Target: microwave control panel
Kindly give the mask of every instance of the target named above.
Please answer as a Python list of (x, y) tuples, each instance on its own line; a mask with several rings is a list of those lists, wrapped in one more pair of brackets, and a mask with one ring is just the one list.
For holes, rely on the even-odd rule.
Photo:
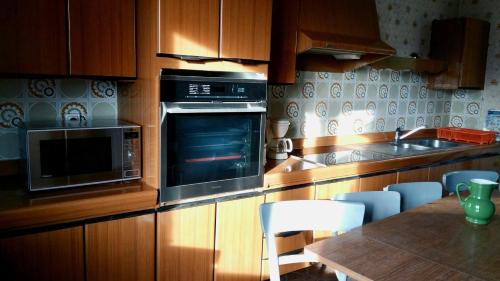
[(135, 127), (131, 128), (123, 128), (123, 179), (133, 179), (141, 177), (141, 157), (142, 159), (141, 150), (141, 134), (140, 127)]

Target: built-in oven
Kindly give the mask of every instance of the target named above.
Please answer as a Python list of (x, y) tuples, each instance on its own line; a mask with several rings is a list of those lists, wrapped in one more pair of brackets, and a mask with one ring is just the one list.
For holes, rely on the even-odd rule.
[(266, 114), (266, 80), (262, 74), (175, 70), (163, 69), (161, 75), (161, 145), (160, 200), (162, 204), (183, 199), (235, 191), (247, 191), (263, 186), (263, 151)]

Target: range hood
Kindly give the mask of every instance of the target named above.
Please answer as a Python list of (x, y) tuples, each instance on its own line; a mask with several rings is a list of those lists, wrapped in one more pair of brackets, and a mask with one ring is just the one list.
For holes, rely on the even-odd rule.
[(295, 82), (295, 70), (346, 72), (394, 55), (397, 51), (380, 39), (376, 6), (374, 0), (317, 0), (313, 1), (301, 0), (273, 0), (273, 31), (269, 77), (270, 83), (288, 84)]

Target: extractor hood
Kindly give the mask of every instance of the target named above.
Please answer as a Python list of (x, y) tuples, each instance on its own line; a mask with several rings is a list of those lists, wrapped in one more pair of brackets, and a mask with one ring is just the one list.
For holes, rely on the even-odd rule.
[(302, 70), (338, 72), (346, 72), (394, 55), (397, 51), (380, 39), (376, 6), (374, 0), (317, 0), (313, 1), (301, 0), (273, 0), (273, 31), (269, 77), (270, 83), (295, 83), (295, 69)]

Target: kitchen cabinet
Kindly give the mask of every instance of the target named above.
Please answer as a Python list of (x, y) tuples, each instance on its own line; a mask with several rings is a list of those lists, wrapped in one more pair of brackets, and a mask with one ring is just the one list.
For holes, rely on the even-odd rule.
[(84, 267), (83, 230), (81, 226), (56, 230), (0, 239), (0, 275), (4, 281), (29, 281), (33, 280), (46, 281), (61, 280), (84, 281)]
[(51, 1), (39, 0), (8, 0), (2, 2), (2, 9), (0, 9), (0, 38), (2, 38), (0, 45), (0, 74), (29, 74), (52, 75), (63, 75), (67, 74), (68, 57), (67, 49), (66, 0), (55, 0)]
[(220, 58), (226, 59), (235, 59), (265, 61), (269, 61), (270, 55), (271, 22), (272, 4), (272, 0), (221, 0)]
[(419, 169), (415, 169), (406, 171), (398, 172), (398, 183), (419, 182), (424, 182), (429, 180), (429, 168), (421, 168)]
[(442, 183), (442, 177), (445, 173), (453, 171), (470, 169), (471, 167), (472, 162), (470, 161), (467, 161), (463, 162), (459, 162), (431, 167), (429, 173), (429, 181), (433, 181)]
[(258, 61), (268, 61), (270, 54), (271, 16), (272, 0), (210, 0), (206, 1), (198, 0), (159, 0), (159, 15), (158, 24), (159, 28), (158, 41), (158, 54), (167, 55), (189, 60), (220, 59)]
[(221, 202), (217, 203), (216, 210), (215, 259), (215, 281), (257, 281), (261, 279), (262, 240), (263, 236), (260, 224), (259, 207), (264, 201), (264, 196), (253, 197)]
[[(359, 188), (360, 180), (358, 179), (354, 179), (350, 180), (347, 180), (330, 183), (318, 183), (316, 186), (316, 199), (327, 200), (331, 199), (334, 195), (342, 193), (358, 192)], [(314, 241), (317, 241), (331, 237), (332, 234), (331, 231), (314, 231)]]
[(77, 76), (136, 77), (135, 21), (135, 0), (69, 0), (69, 31), (70, 65), (69, 74)]
[(397, 173), (395, 172), (393, 173), (385, 174), (381, 175), (365, 177), (360, 178), (359, 183), (359, 191), (379, 191), (383, 190), (383, 188), (390, 184), (393, 184), (397, 183)]
[(482, 158), (472, 160), (471, 165), (471, 169), (480, 170), (491, 170), (496, 171), (500, 174), (500, 156), (494, 156), (490, 157)]
[(0, 46), (0, 74), (52, 75), (63, 76), (96, 76), (132, 78), (136, 76), (135, 23), (135, 0), (56, 0), (52, 1), (32, 0), (4, 1), (0, 14), (0, 36), (3, 40)]
[(447, 62), (448, 68), (446, 71), (436, 75), (430, 75), (428, 81), (428, 87), (436, 89), (456, 89), (460, 88), (477, 89), (484, 89), (486, 64), (489, 36), (490, 24), (485, 21), (469, 18), (437, 20), (433, 21), (432, 27), (431, 44), (429, 57), (432, 59), (443, 60)]
[[(313, 237), (312, 232), (308, 231), (298, 232), (289, 233), (290, 235), (281, 236), (276, 238), (276, 245), (278, 254), (280, 254), (303, 249), (308, 244), (313, 242)], [(306, 187), (289, 190), (270, 193), (265, 195), (265, 203), (294, 200), (311, 200), (315, 199), (315, 186), (310, 186)], [(262, 266), (262, 280), (268, 280), (269, 278), (268, 256), (265, 238), (263, 241)], [(280, 274), (285, 274), (303, 268), (308, 267), (310, 263), (294, 263), (296, 264), (280, 265)]]
[(111, 280), (132, 281), (153, 281), (155, 278), (154, 267), (155, 269), (155, 214), (147, 214), (133, 217), (95, 223), (85, 225), (86, 272), (87, 281)]
[[(189, 281), (193, 280), (202, 281), (209, 281), (213, 280), (214, 266), (214, 261), (215, 211), (215, 204), (198, 206), (158, 213), (157, 230), (157, 281), (164, 281), (170, 280), (183, 281)], [(241, 226), (235, 226), (236, 229)]]
[(159, 45), (158, 53), (165, 54), (170, 54), (183, 57), (217, 58), (219, 50), (219, 0), (159, 0), (159, 33), (158, 37)]

